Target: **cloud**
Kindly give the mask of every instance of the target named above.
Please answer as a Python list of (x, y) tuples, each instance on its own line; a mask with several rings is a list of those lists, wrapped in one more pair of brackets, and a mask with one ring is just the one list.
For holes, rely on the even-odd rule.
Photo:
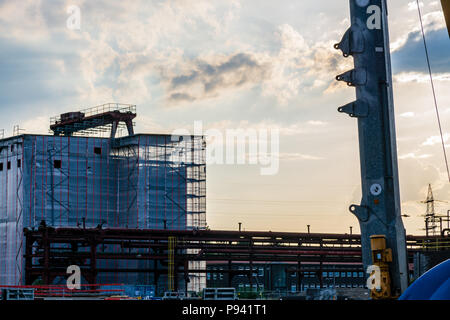
[(323, 121), (311, 120), (307, 122), (309, 123), (307, 124), (314, 126), (323, 126), (328, 124), (328, 122)]
[(414, 112), (406, 112), (401, 114), (398, 116), (405, 118), (412, 118), (416, 115), (415, 114)]
[(282, 105), (313, 89), (327, 88), (335, 82), (332, 75), (351, 67), (349, 59), (338, 62), (342, 57), (333, 47), (333, 43), (323, 42), (308, 44), (301, 34), (290, 25), (284, 24), (277, 28), (276, 36), (279, 41), (279, 49), (273, 52), (250, 49), (244, 52), (236, 52), (229, 54), (206, 54), (200, 58), (192, 59), (186, 58), (182, 51), (177, 55), (173, 55), (169, 62), (160, 60), (157, 67), (169, 102), (173, 104), (180, 102), (189, 102), (227, 95), (230, 91), (258, 87), (263, 97), (275, 97), (278, 103)]
[[(220, 1), (213, 3), (206, 0), (191, 1), (173, 0), (157, 3), (138, 1), (128, 4), (103, 0), (93, 2), (80, 0), (81, 18), (81, 30), (76, 32), (66, 29), (67, 14), (65, 10), (69, 2), (64, 0), (51, 2), (25, 0), (15, 7), (5, 2), (0, 2), (0, 25), (4, 31), (0, 38), (28, 43), (37, 38), (43, 48), (53, 49), (57, 46), (67, 48), (78, 59), (77, 64), (68, 65), (64, 57), (60, 61), (59, 68), (69, 74), (76, 75), (77, 79), (71, 87), (79, 96), (79, 100), (87, 104), (96, 104), (112, 100), (141, 104), (150, 100), (156, 95), (161, 98), (159, 102), (169, 105), (191, 103), (212, 98), (229, 97), (240, 91), (257, 89), (256, 93), (263, 97), (274, 97), (280, 105), (286, 104), (311, 90), (330, 87), (335, 90), (333, 74), (342, 71), (342, 64), (338, 64), (339, 53), (332, 48), (333, 43), (312, 41), (308, 43), (298, 29), (286, 23), (276, 26), (265, 24), (257, 27), (275, 29), (261, 30), (259, 34), (270, 38), (270, 46), (252, 46), (245, 42), (245, 37), (229, 33), (233, 22), (240, 18), (239, 13), (242, 8), (239, 1)], [(17, 9), (16, 18), (12, 18), (13, 8)]]
[(310, 44), (304, 38), (298, 31), (288, 24), (284, 24), (278, 27), (277, 35), (279, 36), (281, 46), (277, 54), (270, 57), (273, 68), (271, 78), (263, 83), (263, 96), (276, 96), (279, 103), (285, 104), (292, 99), (306, 94), (310, 91), (316, 89), (325, 89), (332, 87), (328, 92), (344, 87), (335, 83), (334, 74), (338, 74), (344, 70), (352, 68), (350, 59), (343, 59), (341, 54), (333, 48), (333, 42), (316, 41)]
[(438, 185), (441, 179), (441, 175), (437, 168), (422, 162), (421, 159), (417, 159), (416, 157), (405, 157), (400, 159), (399, 164), (399, 171), (401, 194), (402, 201), (417, 201), (424, 198), (426, 194), (426, 189), (429, 183), (434, 185)]
[(279, 155), (281, 160), (290, 161), (309, 160), (324, 160), (324, 158), (307, 154), (297, 153), (280, 153)]
[[(437, 144), (441, 144), (442, 142), (441, 136), (430, 136), (432, 137), (428, 137), (426, 141), (422, 143), (422, 146), (432, 146)], [(450, 136), (450, 134), (447, 134), (447, 133), (443, 135), (443, 138), (444, 142), (447, 142)]]
[[(394, 76), (394, 81), (398, 83), (408, 83), (412, 82), (429, 84), (430, 82), (430, 77), (429, 73), (411, 72), (402, 72), (395, 75)], [(450, 81), (450, 72), (446, 73), (442, 73), (434, 74), (432, 79), (436, 82), (445, 82)]]
[(28, 41), (35, 42), (45, 39), (48, 35), (47, 25), (42, 10), (41, 11), (42, 4), (42, 0), (25, 0), (21, 1), (0, 1), (0, 28), (2, 31), (1, 36), (13, 39), (20, 39)]
[(405, 159), (424, 159), (432, 157), (432, 156), (433, 155), (429, 154), (416, 155), (416, 153), (407, 153), (409, 154), (400, 155), (398, 158), (402, 160)]
[(245, 87), (257, 84), (270, 76), (270, 67), (268, 64), (260, 63), (254, 55), (245, 53), (239, 53), (226, 57), (220, 57), (214, 56), (207, 59), (209, 60), (197, 59), (190, 61), (186, 61), (182, 69), (189, 69), (189, 71), (180, 75), (176, 74), (170, 70), (162, 73), (162, 76), (169, 75), (162, 79), (166, 86), (166, 90), (169, 96), (169, 100), (176, 101), (184, 100), (191, 101), (213, 97), (219, 94), (224, 90)]
[[(405, 42), (400, 48), (392, 53), (393, 69), (394, 73), (411, 72), (417, 72), (428, 73), (423, 40), (420, 31), (416, 31), (409, 33)], [(448, 54), (450, 51), (450, 43), (448, 40), (448, 33), (446, 28), (435, 30), (431, 30), (426, 33), (426, 37), (432, 71), (435, 73), (450, 73), (450, 55)]]

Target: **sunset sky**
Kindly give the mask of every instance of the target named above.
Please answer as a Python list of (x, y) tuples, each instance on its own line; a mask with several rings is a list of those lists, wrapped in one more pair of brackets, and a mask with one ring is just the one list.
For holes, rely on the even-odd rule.
[[(10, 136), (16, 123), (28, 133), (48, 133), (49, 117), (109, 102), (137, 104), (136, 133), (169, 133), (182, 127), (193, 131), (194, 121), (202, 120), (205, 129), (279, 129), (280, 166), (277, 175), (262, 176), (258, 165), (208, 165), (207, 170), (207, 222), (211, 229), (236, 229), (241, 221), (245, 230), (262, 230), (304, 232), (309, 223), (312, 232), (345, 233), (352, 226), (355, 233), (360, 231), (357, 220), (348, 210), (349, 205), (361, 201), (357, 121), (337, 112), (338, 107), (354, 100), (355, 90), (333, 80), (336, 75), (352, 67), (351, 57), (346, 59), (333, 48), (349, 26), (349, 6), (346, 0), (301, 1), (237, 0), (192, 0), (142, 1), (80, 0), (58, 1), (32, 0), (10, 1), (0, 0), (0, 127)], [(403, 213), (411, 216), (403, 220), (408, 234), (423, 234), (425, 205), (419, 202), (425, 200), (428, 184), (431, 183), (437, 200), (450, 200), (450, 192), (426, 63), (416, 3), (410, 0), (388, 0), (402, 208)], [(423, 16), (445, 139), (450, 153), (450, 43), (439, 1), (423, 1)], [(80, 31), (67, 28), (67, 6), (79, 6), (81, 15)], [(438, 202), (437, 213), (445, 213), (450, 203)]]

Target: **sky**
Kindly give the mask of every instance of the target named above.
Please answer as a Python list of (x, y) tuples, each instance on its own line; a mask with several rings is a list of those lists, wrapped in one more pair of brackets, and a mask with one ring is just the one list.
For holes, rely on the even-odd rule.
[[(279, 133), (279, 169), (275, 175), (261, 175), (260, 164), (207, 164), (207, 223), (211, 229), (236, 229), (241, 221), (245, 230), (261, 230), (303, 232), (311, 225), (311, 232), (347, 233), (352, 225), (354, 234), (359, 232), (358, 220), (347, 210), (350, 204), (359, 204), (361, 197), (357, 121), (337, 112), (338, 107), (354, 100), (354, 90), (333, 80), (336, 75), (352, 68), (351, 58), (346, 59), (333, 48), (349, 26), (349, 6), (346, 0), (300, 1), (274, 0), (171, 0), (163, 1), (135, 0), (123, 1), (101, 0), (0, 0), (0, 129), (5, 129), (5, 137), (12, 134), (14, 125), (18, 125), (28, 133), (48, 133), (49, 117), (109, 102), (137, 104), (136, 133), (169, 133), (180, 129), (193, 130), (195, 121), (201, 121), (205, 130), (252, 129)], [(436, 199), (449, 200), (450, 194), (415, 0), (388, 0), (402, 211), (407, 234), (423, 234), (425, 205), (420, 202), (426, 199), (427, 186), (431, 182)], [(446, 145), (450, 144), (450, 43), (439, 1), (422, 1), (423, 17)], [(75, 11), (68, 10), (72, 5), (80, 9), (79, 28), (68, 27)], [(450, 204), (439, 201), (436, 213), (445, 213)]]

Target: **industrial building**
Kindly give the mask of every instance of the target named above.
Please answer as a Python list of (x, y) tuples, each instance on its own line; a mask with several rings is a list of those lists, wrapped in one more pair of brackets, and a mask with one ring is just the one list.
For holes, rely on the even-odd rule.
[[(166, 291), (198, 291), (206, 287), (234, 287), (241, 292), (299, 292), (314, 288), (365, 288), (366, 275), (362, 263), (361, 235), (355, 235), (266, 232), (256, 231), (252, 232), (209, 230), (206, 226), (206, 144), (203, 136), (187, 136), (156, 134), (135, 134), (132, 121), (136, 116), (135, 105), (108, 104), (77, 112), (66, 113), (51, 119), (52, 135), (17, 134), (0, 140), (0, 286), (65, 284), (67, 266), (76, 264), (82, 269), (82, 283), (87, 285), (112, 284), (151, 286), (156, 294), (162, 295)], [(448, 248), (448, 240), (442, 235), (433, 237), (407, 236), (407, 243), (409, 264), (408, 271), (411, 279), (416, 273), (414, 261), (420, 258), (422, 272), (430, 267), (429, 256), (417, 256), (431, 250), (439, 253)]]
[(361, 263), (354, 263), (340, 264), (327, 263), (322, 265), (311, 263), (303, 263), (300, 270), (301, 277), (297, 274), (299, 271), (296, 263), (275, 262), (256, 263), (252, 266), (254, 270), (250, 272), (250, 264), (246, 263), (233, 264), (232, 269), (235, 273), (227, 272), (229, 266), (227, 263), (211, 262), (207, 264), (207, 287), (226, 287), (230, 285), (235, 288), (239, 292), (260, 292), (264, 291), (286, 293), (284, 294), (300, 292), (312, 288), (366, 288), (366, 275)]
[[(113, 103), (66, 114), (51, 119), (52, 135), (23, 134), (0, 139), (0, 285), (24, 285), (24, 228), (35, 229), (44, 221), (47, 226), (57, 227), (94, 228), (98, 226), (106, 228), (188, 230), (205, 229), (206, 195), (205, 142), (203, 136), (177, 136), (158, 134), (134, 134), (132, 120), (136, 115), (136, 106)], [(147, 277), (130, 272), (122, 276), (111, 272), (97, 277), (98, 283), (116, 283), (145, 284), (150, 281)], [(111, 269), (136, 262), (136, 268), (145, 268), (149, 261), (132, 262), (127, 260), (106, 261)], [(204, 285), (206, 276), (198, 275), (189, 282), (192, 290)], [(115, 252), (122, 249), (116, 244), (102, 249), (106, 252)], [(116, 137), (121, 128), (126, 128), (128, 135)], [(195, 262), (197, 270), (205, 265), (200, 262)], [(100, 137), (105, 132), (109, 133), (109, 137)], [(161, 278), (161, 283), (167, 284), (167, 279)], [(53, 282), (62, 281), (53, 278)]]

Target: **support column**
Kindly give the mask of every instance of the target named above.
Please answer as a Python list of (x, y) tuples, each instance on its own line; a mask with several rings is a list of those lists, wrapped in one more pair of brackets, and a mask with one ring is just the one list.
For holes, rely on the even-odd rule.
[(32, 248), (34, 240), (34, 238), (27, 232), (26, 231), (25, 238), (25, 247), (26, 245), (25, 252), (25, 285), (31, 285), (33, 281), (33, 278), (31, 274), (32, 268), (32, 256), (31, 258), (32, 252)]
[(48, 236), (48, 230), (46, 226), (43, 232), (42, 238), (43, 258), (43, 269), (42, 280), (45, 286), (50, 284), (50, 246)]
[(97, 271), (96, 264), (97, 244), (96, 240), (94, 239), (91, 240), (90, 251), (90, 271), (89, 280), (90, 284), (96, 284), (96, 279)]
[(232, 285), (233, 273), (231, 272), (232, 268), (232, 262), (230, 259), (228, 262), (228, 271), (229, 269), (228, 276), (228, 287), (232, 287)]

